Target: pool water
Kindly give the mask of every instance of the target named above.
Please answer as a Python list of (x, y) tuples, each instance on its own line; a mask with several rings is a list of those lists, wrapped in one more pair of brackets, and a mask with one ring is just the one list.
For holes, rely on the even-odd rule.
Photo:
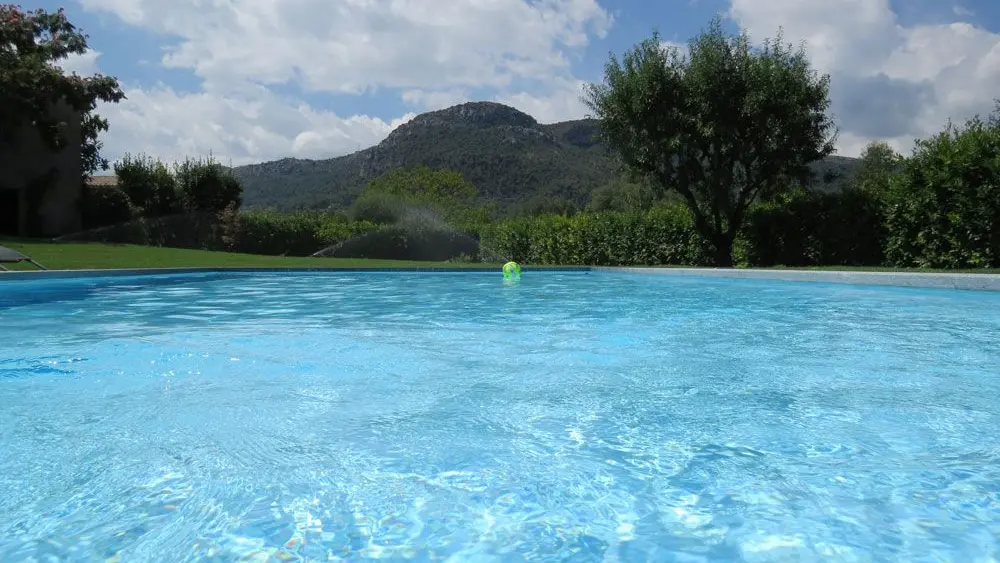
[(620, 273), (526, 272), (520, 285), (505, 286), (499, 273), (243, 273), (0, 281), (0, 560), (127, 561), (343, 560), (552, 561), (994, 561), (1000, 552), (1000, 295), (990, 293), (676, 277)]

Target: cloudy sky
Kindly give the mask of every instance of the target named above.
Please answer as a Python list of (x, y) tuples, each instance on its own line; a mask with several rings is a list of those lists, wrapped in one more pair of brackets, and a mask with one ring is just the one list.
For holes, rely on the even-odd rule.
[[(120, 78), (129, 100), (101, 110), (111, 121), (104, 154), (113, 159), (124, 152), (144, 152), (170, 161), (209, 153), (237, 165), (284, 157), (321, 158), (342, 155), (375, 144), (414, 114), (468, 100), (495, 100), (512, 105), (546, 122), (583, 117), (586, 112), (579, 100), (581, 83), (601, 80), (601, 69), (609, 51), (620, 53), (658, 27), (665, 39), (685, 43), (717, 13), (724, 13), (733, 27), (742, 26), (756, 39), (775, 35), (779, 25), (790, 42), (804, 41), (817, 69), (832, 74), (833, 110), (841, 130), (838, 154), (855, 157), (868, 140), (884, 138), (908, 154), (915, 138), (937, 131), (951, 118), (957, 120), (989, 111), (1000, 92), (1000, 2), (993, 0), (746, 0), (64, 0), (71, 20), (89, 34), (93, 52), (63, 65), (82, 73), (103, 72)], [(23, 7), (55, 9), (62, 3), (27, 0)]]

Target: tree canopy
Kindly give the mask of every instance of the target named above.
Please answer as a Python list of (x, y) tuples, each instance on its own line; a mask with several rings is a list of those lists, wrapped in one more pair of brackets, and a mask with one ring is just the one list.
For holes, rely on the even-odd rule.
[(52, 12), (41, 9), (26, 11), (15, 5), (0, 5), (0, 128), (7, 142), (26, 124), (34, 126), (47, 144), (54, 149), (62, 148), (67, 142), (62, 132), (66, 125), (55, 118), (51, 110), (56, 103), (63, 101), (83, 115), (82, 127), (83, 145), (82, 149), (83, 175), (88, 175), (98, 169), (107, 169), (109, 163), (100, 156), (99, 134), (108, 129), (109, 123), (94, 112), (99, 102), (118, 102), (125, 97), (116, 78), (98, 74), (84, 78), (74, 73), (68, 75), (56, 64), (73, 54), (82, 55), (88, 50), (87, 37), (68, 20), (63, 9)]
[(430, 211), (441, 219), (455, 223), (461, 223), (486, 218), (486, 209), (475, 206), (479, 193), (477, 188), (459, 172), (420, 165), (412, 167), (394, 169), (371, 180), (351, 207), (355, 218), (385, 223), (393, 223), (415, 215), (425, 220), (431, 219), (423, 211)]
[(687, 54), (663, 42), (657, 32), (625, 53), (620, 60), (612, 54), (604, 69), (604, 83), (589, 85), (584, 100), (600, 123), (602, 139), (632, 175), (648, 181), (662, 193), (676, 190), (693, 214), (697, 231), (714, 245), (716, 265), (731, 266), (733, 242), (753, 202), (770, 197), (798, 181), (804, 183), (810, 174), (808, 165), (834, 152), (834, 125), (826, 113), (829, 106), (829, 78), (813, 72), (803, 50), (784, 45), (780, 38), (765, 40), (759, 48), (752, 47), (746, 33), (727, 35), (717, 17), (709, 27), (690, 42)]
[(888, 206), (886, 224), (890, 233), (886, 253), (890, 264), (905, 267), (957, 268), (1000, 267), (1000, 136), (1000, 105), (986, 120), (976, 115), (963, 125), (949, 124), (946, 129), (929, 138), (918, 140), (913, 155), (901, 163), (899, 172), (889, 183)]

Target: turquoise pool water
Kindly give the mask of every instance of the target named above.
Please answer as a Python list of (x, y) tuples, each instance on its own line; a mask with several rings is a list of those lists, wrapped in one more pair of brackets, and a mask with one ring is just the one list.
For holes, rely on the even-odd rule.
[(0, 282), (0, 560), (122, 561), (357, 560), (369, 558), (465, 561), (987, 561), (1000, 554), (1000, 295), (985, 293), (645, 276), (632, 274), (527, 272), (519, 286), (505, 287), (497, 274), (215, 274)]

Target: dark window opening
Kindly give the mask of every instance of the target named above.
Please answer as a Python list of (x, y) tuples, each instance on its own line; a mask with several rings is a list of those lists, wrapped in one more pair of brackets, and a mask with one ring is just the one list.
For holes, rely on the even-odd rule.
[(20, 236), (20, 195), (19, 190), (11, 189), (0, 189), (0, 236)]

